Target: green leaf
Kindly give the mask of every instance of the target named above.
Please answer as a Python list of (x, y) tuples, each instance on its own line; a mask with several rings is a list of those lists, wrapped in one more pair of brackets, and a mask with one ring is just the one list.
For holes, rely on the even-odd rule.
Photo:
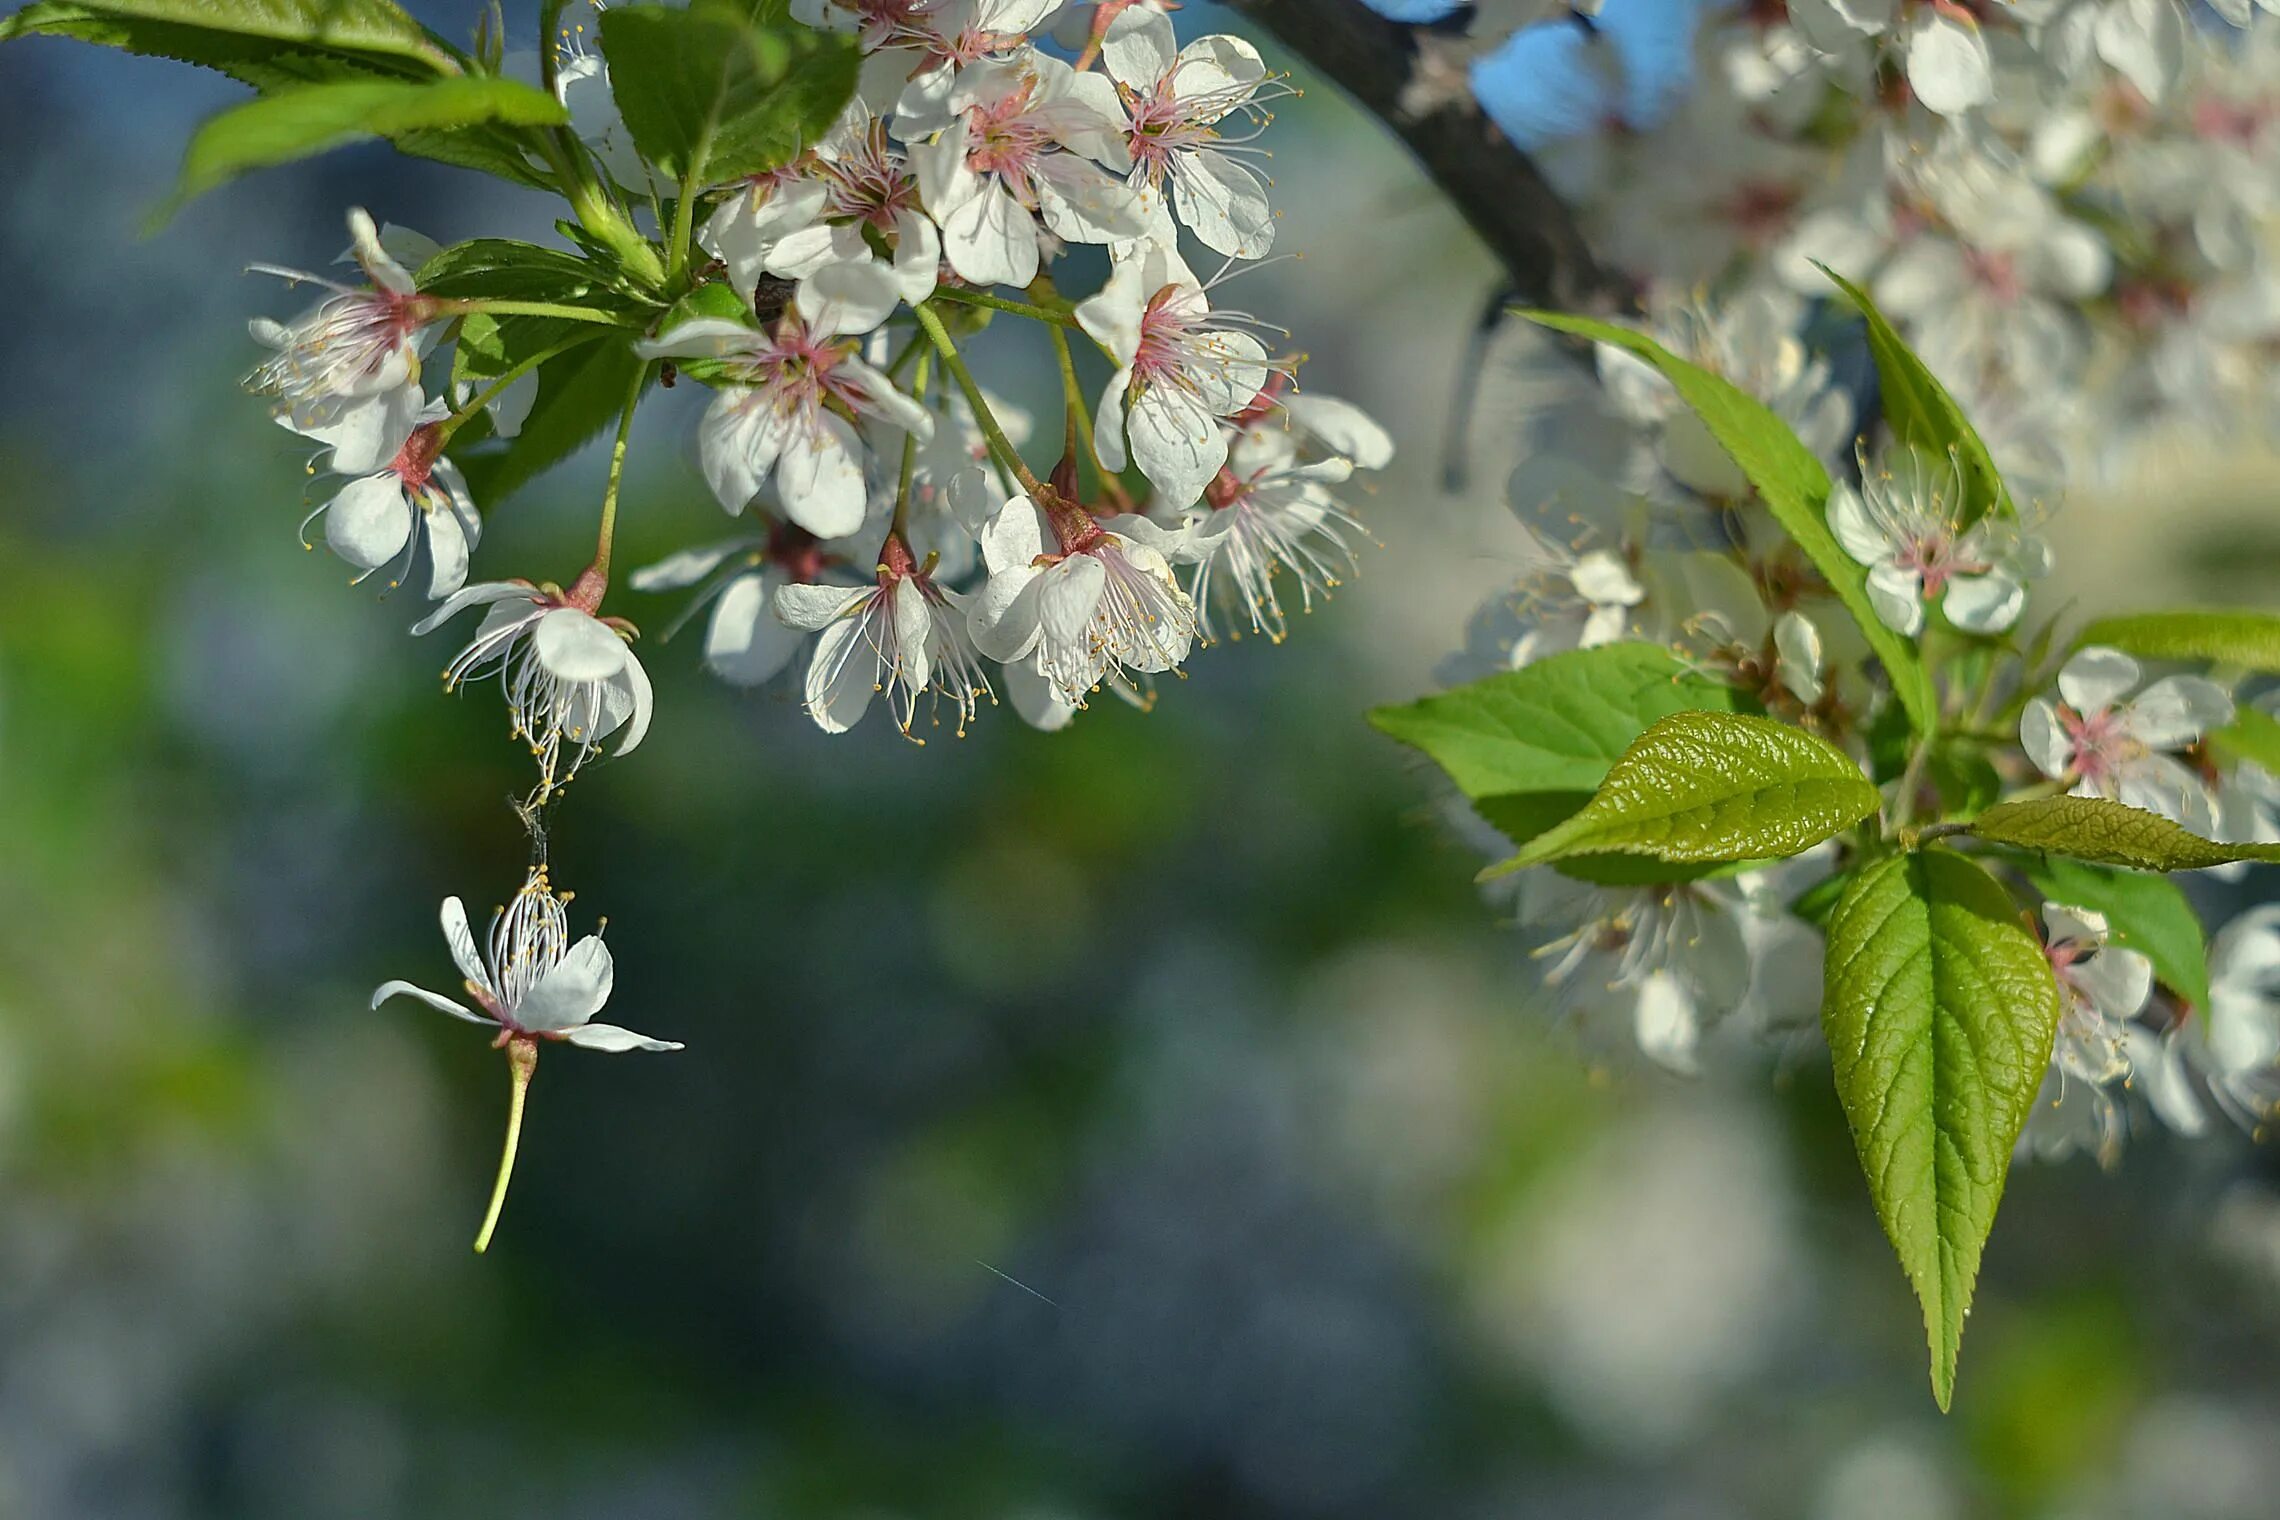
[(2157, 872), (2202, 869), (2235, 861), (2280, 861), (2280, 844), (2213, 843), (2154, 813), (2102, 798), (2065, 796), (2000, 803), (1981, 814), (1970, 823), (1970, 833), (1993, 842), (2105, 864)]
[(1937, 727), (1937, 699), (1932, 681), (1913, 642), (1892, 631), (1877, 616), (1866, 592), (1867, 569), (1847, 555), (1826, 525), (1825, 505), (1831, 486), (1826, 470), (1780, 418), (1763, 404), (1717, 375), (1679, 358), (1645, 335), (1611, 323), (1533, 310), (1521, 314), (1541, 325), (1622, 348), (1649, 362), (1665, 376), (1754, 485), (1781, 527), (1799, 546), (1846, 606), (1884, 667), (1917, 733), (1932, 733)]
[(1987, 448), (1949, 392), (1915, 354), (1863, 290), (1824, 266), (1818, 266), (1867, 320), (1869, 346), (1878, 369), (1883, 415), (1898, 439), (1944, 456), (1952, 449), (1963, 470), (1966, 488), (1965, 520), (1967, 524), (1991, 512), (2014, 517), (2017, 511)]
[(2193, 1008), (2206, 1009), (2210, 998), (2206, 940), (2200, 919), (2178, 886), (2163, 876), (2098, 867), (2062, 857), (2021, 860), (2019, 870), (2046, 899), (2060, 904), (2093, 910), (2107, 917), (2112, 943), (2147, 956), (2160, 980), (2185, 998)]
[(491, 175), (534, 189), (552, 191), (556, 188), (547, 174), (532, 163), (526, 149), (513, 132), (496, 127), (477, 127), (445, 130), (417, 130), (397, 134), (390, 140), (399, 152)]
[(2220, 760), (2231, 763), (2251, 762), (2280, 778), (2280, 720), (2257, 708), (2242, 706), (2237, 709), (2234, 723), (2208, 734), (2208, 742)]
[(2074, 646), (2105, 645), (2147, 659), (2186, 660), (2232, 665), (2263, 672), (2280, 672), (2280, 615), (2245, 610), (2159, 612), (2098, 619), (2082, 630)]
[[(1602, 885), (1649, 885), (1729, 875), (1762, 863), (1754, 861), (1678, 864), (1641, 857), (1604, 853), (1566, 857), (1552, 867), (1565, 876)], [(1553, 791), (1499, 795), (1475, 800), (1474, 809), (1518, 848), (1574, 815), (1592, 799), (1586, 791)]]
[(502, 452), (467, 456), (460, 464), (475, 499), (486, 511), (504, 501), (523, 485), (575, 452), (578, 448), (617, 420), (637, 372), (646, 366), (623, 336), (614, 335), (605, 341), (567, 353), (538, 367), (539, 392), (519, 434)]
[(2047, 960), (2003, 889), (1977, 865), (1961, 856), (1935, 849), (1888, 858), (1861, 871), (1829, 920), (1822, 1018), (1840, 1096), (1875, 1207), (1924, 1311), (1935, 1400), (1944, 1412), (1952, 1401), (1958, 1349), (1983, 1249), (2000, 1201), (2012, 1152), (2049, 1063), (2058, 1014), (2057, 988)]
[(1469, 798), (1561, 791), (1588, 794), (1636, 738), (1655, 720), (1685, 710), (1735, 711), (1744, 700), (1739, 692), (1696, 674), (1665, 647), (1642, 643), (1620, 643), (1567, 652), (1404, 705), (1375, 709), (1368, 718), (1383, 733), (1426, 754), (1442, 767)]
[(1876, 811), (1880, 793), (1847, 755), (1818, 737), (1772, 720), (1728, 713), (1680, 712), (1655, 722), (1615, 763), (1589, 803), (1568, 820), (1534, 838), (1512, 859), (1481, 873), (1485, 878), (1575, 855), (1614, 852), (1685, 863), (1784, 858), (1804, 850)]
[(632, 304), (608, 298), (612, 288), (603, 272), (577, 254), (511, 239), (483, 238), (455, 244), (436, 253), (414, 275), (421, 292), (454, 299), (535, 300), (633, 310)]
[(736, 6), (715, 3), (676, 9), (650, 5), (611, 7), (600, 15), (603, 48), (610, 60), (612, 91), (639, 152), (666, 176), (700, 185), (720, 183), (779, 167), (828, 130), (853, 94), (859, 65), (858, 42), (850, 35), (751, 24)]
[(568, 122), (567, 111), (551, 96), (516, 81), (490, 77), (460, 76), (429, 81), (349, 80), (296, 86), (254, 99), (208, 119), (191, 138), (173, 205), (177, 205), (251, 169), (297, 160), (363, 138), (501, 122), (519, 125), (556, 125)]
[(0, 20), (0, 43), (22, 36), (58, 36), (208, 67), (264, 88), (334, 78), (362, 71), (400, 73), (418, 77), (457, 72), (458, 66), (419, 23), (390, 0), (39, 0)]

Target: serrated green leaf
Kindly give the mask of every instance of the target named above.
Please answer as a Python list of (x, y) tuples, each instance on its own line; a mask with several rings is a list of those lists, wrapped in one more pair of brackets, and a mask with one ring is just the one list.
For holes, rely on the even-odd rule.
[(173, 204), (178, 205), (249, 170), (296, 160), (360, 139), (417, 131), (446, 130), (497, 122), (521, 125), (566, 124), (567, 113), (555, 98), (511, 79), (462, 76), (426, 81), (346, 80), (297, 86), (264, 95), (211, 117), (191, 137)]
[(2001, 1198), (2011, 1155), (2050, 1060), (2059, 1000), (2048, 961), (2001, 887), (1971, 860), (1936, 849), (1887, 858), (1861, 871), (1829, 920), (1822, 1017), (1840, 1096), (1879, 1218), (1923, 1307), (1935, 1400), (1944, 1412), (1952, 1401), (1958, 1349), (1982, 1253)]
[(2108, 920), (2111, 942), (2147, 956), (2160, 980), (2198, 1009), (2207, 1009), (2210, 997), (2206, 937), (2199, 917), (2177, 885), (2163, 876), (2094, 866), (2066, 858), (2028, 858), (2018, 864), (2023, 875), (2048, 901), (2097, 911)]
[(40, 0), (0, 19), (0, 43), (30, 35), (63, 37), (212, 68), (263, 88), (340, 77), (350, 73), (388, 71), (422, 76), (456, 72), (458, 66), (417, 21), (390, 0)]
[(2257, 708), (2242, 706), (2237, 709), (2234, 723), (2207, 735), (2208, 743), (2219, 759), (2228, 762), (2252, 762), (2276, 777), (2280, 777), (2280, 720)]
[(1676, 356), (1642, 333), (1610, 323), (1556, 313), (1529, 311), (1520, 314), (1541, 325), (1619, 347), (1647, 361), (1663, 374), (1756, 488), (1776, 520), (1831, 585), (1883, 665), (1917, 733), (1931, 734), (1937, 727), (1937, 694), (1915, 644), (1888, 628), (1877, 616), (1866, 592), (1867, 569), (1847, 555), (1826, 524), (1825, 505), (1832, 484), (1824, 467), (1772, 410), (1722, 378)]
[(1784, 858), (1811, 847), (1877, 810), (1879, 792), (1846, 754), (1813, 735), (1769, 719), (1710, 712), (1680, 712), (1655, 722), (1614, 764), (1588, 804), (1566, 821), (1534, 838), (1512, 859), (1481, 873), (1486, 878), (1572, 856), (1605, 853), (1644, 855), (1681, 864)]
[(1401, 706), (1375, 709), (1368, 720), (1383, 733), (1432, 757), (1471, 799), (1537, 792), (1589, 793), (1636, 738), (1655, 720), (1683, 710), (1735, 711), (1745, 702), (1740, 692), (1700, 676), (1663, 646), (1632, 642), (1571, 651)]
[(449, 130), (418, 130), (400, 133), (390, 138), (395, 149), (406, 154), (498, 177), (530, 188), (551, 191), (556, 187), (546, 173), (532, 163), (525, 148), (510, 131), (495, 127), (474, 127)]
[(2280, 672), (2280, 615), (2246, 610), (2211, 610), (2158, 612), (2098, 619), (2082, 630), (2074, 646), (2105, 645), (2147, 659), (2202, 661), (2265, 672)]
[(538, 367), (539, 392), (519, 434), (499, 453), (471, 455), (459, 461), (471, 492), (485, 511), (495, 507), (528, 482), (567, 457), (618, 419), (637, 373), (647, 365), (633, 354), (628, 339), (614, 336), (592, 346), (580, 348)]
[(2103, 798), (2063, 796), (2001, 803), (1972, 819), (1969, 832), (1988, 841), (2100, 863), (2156, 872), (2202, 869), (2235, 861), (2280, 861), (2280, 844), (2213, 843), (2160, 815)]
[(1951, 395), (1872, 302), (1865, 291), (1824, 266), (1818, 266), (1867, 321), (1869, 347), (1878, 369), (1883, 413), (1896, 438), (1943, 455), (1952, 449), (1961, 464), (1965, 481), (1965, 523), (1974, 521), (1990, 512), (2015, 517), (2016, 509), (1986, 446)]
[(603, 47), (610, 61), (612, 92), (640, 154), (667, 176), (700, 186), (721, 183), (778, 167), (828, 130), (852, 96), (859, 67), (858, 46), (853, 36), (750, 23), (734, 6), (715, 4), (679, 9), (648, 5), (609, 8), (600, 17)]

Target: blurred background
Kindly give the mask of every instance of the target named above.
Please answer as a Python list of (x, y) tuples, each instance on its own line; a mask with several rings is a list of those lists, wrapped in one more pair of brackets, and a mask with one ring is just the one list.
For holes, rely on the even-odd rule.
[[(1916, 1307), (1878, 1229), (1821, 1061), (1694, 1082), (1598, 1068), (1525, 995), (1519, 946), (1470, 888), (1476, 861), (1436, 817), (1430, 783), (1360, 715), (1426, 689), (1472, 607), (1518, 568), (1498, 449), (1527, 381), (1507, 336), (1488, 381), (1467, 489), (1444, 489), (1438, 443), (1491, 264), (1381, 128), (1313, 81), (1277, 120), (1281, 244), (1306, 255), (1246, 277), (1242, 305), (1292, 328), (1312, 385), (1384, 417), (1405, 451), (1366, 508), (1380, 548), (1287, 642), (1215, 648), (1147, 715), (1107, 702), (1059, 737), (988, 712), (967, 741), (907, 745), (882, 722), (827, 740), (780, 687), (742, 696), (701, 675), (694, 635), (647, 650), (660, 716), (640, 756), (591, 769), (559, 817), (555, 877), (610, 922), (623, 1021), (690, 1046), (675, 1057), (548, 1056), (498, 1246), (470, 1256), (505, 1109), (504, 1063), (468, 1030), (406, 1004), (366, 1011), (380, 980), (449, 981), (434, 905), (503, 901), (523, 854), (506, 798), (528, 781), (491, 694), (439, 696), (444, 649), (294, 536), (308, 489), (299, 448), (241, 391), (247, 317), (297, 304), (245, 263), (328, 264), (351, 202), (440, 238), (548, 235), (546, 205), (452, 170), (361, 148), (231, 186), (143, 240), (191, 125), (238, 91), (189, 69), (40, 40), (0, 49), (0, 780), (0, 1517), (57, 1517), (1048, 1517), (2270, 1516), (2280, 1500), (2280, 1167), (2246, 1141), (2140, 1142), (2113, 1176), (2085, 1162), (2015, 1170), (1986, 1266), (1954, 1416), (1933, 1411)], [(2233, 471), (2071, 508), (2061, 567), (2084, 604), (2186, 584), (2269, 585), (2271, 495)], [(644, 415), (620, 559), (630, 565), (714, 533), (682, 395)], [(575, 571), (599, 482), (591, 457), (559, 471), (491, 519), (477, 574)], [(1044, 347), (993, 333), (987, 373), (1051, 394)], [(463, 34), (472, 6), (424, 4), (424, 21)], [(1200, 3), (1182, 28), (1242, 29)]]

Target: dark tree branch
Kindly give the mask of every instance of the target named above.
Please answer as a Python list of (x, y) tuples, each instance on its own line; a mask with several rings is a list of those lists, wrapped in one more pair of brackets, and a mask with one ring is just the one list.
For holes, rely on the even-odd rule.
[(1503, 266), (1513, 296), (1529, 304), (1583, 311), (1612, 311), (1624, 300), (1620, 283), (1594, 259), (1571, 213), (1528, 157), (1465, 98), (1417, 114), (1405, 109), (1404, 98), (1418, 61), (1414, 29), (1388, 20), (1355, 0), (1227, 0), (1228, 5), (1272, 31), (1287, 48), (1394, 130)]

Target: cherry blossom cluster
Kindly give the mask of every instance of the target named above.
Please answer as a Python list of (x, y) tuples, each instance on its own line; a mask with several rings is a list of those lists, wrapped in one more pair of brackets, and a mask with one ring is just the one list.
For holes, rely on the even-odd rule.
[[(2008, 467), (2058, 485), (2118, 479), (2179, 434), (2267, 438), (2280, 420), (2280, 386), (2267, 359), (2280, 330), (2280, 216), (2271, 167), (2280, 145), (2280, 32), (2267, 6), (2234, 0), (2202, 8), (2177, 0), (2053, 0), (1983, 4), (1933, 0), (1795, 0), (1776, 6), (1704, 6), (1689, 66), (1675, 79), (1606, 18), (1560, 23), (1595, 28), (1588, 55), (1612, 79), (1595, 119), (1540, 149), (1546, 168), (1581, 215), (1597, 251), (1648, 294), (1784, 289), (1814, 300), (1827, 293), (1819, 265), (1866, 286), (1970, 412)], [(1526, 135), (1531, 113), (1514, 108), (1505, 124)], [(1662, 27), (1681, 34), (1689, 23), (1672, 10)]]
[[(396, 982), (383, 987), (494, 1028), (516, 1074), (516, 1113), (541, 1040), (612, 1050), (676, 1048), (589, 1021), (610, 991), (609, 959), (598, 936), (570, 945), (543, 849), (549, 807), (594, 756), (633, 752), (651, 729), (653, 694), (611, 566), (634, 413), (657, 382), (710, 388), (696, 440), (704, 478), (733, 529), (624, 577), (635, 594), (680, 593), (677, 623), (704, 615), (703, 663), (726, 683), (751, 688), (796, 668), (804, 710), (827, 733), (853, 729), (879, 699), (906, 738), (945, 719), (957, 735), (1001, 697), (1036, 728), (1060, 729), (1104, 689), (1140, 706), (1204, 644), (1255, 632), (1275, 641), (1351, 570), (1363, 530), (1350, 500), (1354, 474), (1389, 462), (1391, 439), (1353, 404), (1299, 390), (1286, 332), (1226, 302), (1230, 281), (1277, 241), (1258, 138), (1287, 87), (1246, 41), (1219, 34), (1180, 44), (1166, 6), (1122, 0), (1066, 8), (1054, 0), (793, 0), (794, 22), (855, 43), (860, 74), (838, 119), (759, 171), (709, 183), (652, 119), (624, 106), (610, 62), (612, 24), (681, 25), (624, 10), (565, 20), (544, 57), (499, 59), (499, 74), (548, 88), (569, 122), (559, 140), (533, 140), (528, 168), (557, 175), (578, 216), (579, 254), (436, 244), (352, 211), (349, 282), (270, 269), (323, 295), (293, 321), (252, 324), (268, 356), (248, 379), (336, 484), (306, 522), (359, 579), (414, 586), (434, 603), (411, 630), (422, 635), (481, 614), (444, 673), (449, 690), (498, 679), (513, 736), (535, 757), (532, 870), (477, 957), (457, 898), (444, 904), (445, 933), (475, 1006)], [(571, 429), (572, 359), (614, 347), (628, 373), (592, 560), (574, 576), (468, 579), (488, 500), (477, 469)], [(964, 344), (987, 323), (1033, 323), (1062, 378), (1061, 415), (1050, 429), (1008, 404), (968, 366)]]
[[(1971, 660), (1946, 679), (1992, 799), (2063, 792), (2122, 801), (2216, 841), (2280, 840), (2280, 780), (2217, 736), (2276, 707), (2246, 679), (2156, 670), (2110, 647), (2048, 653), (2060, 607), (2037, 601), (2062, 491), (2118, 467), (2165, 425), (2269, 435), (2280, 415), (2270, 356), (2280, 332), (2280, 24), (2238, 5), (2196, 25), (2173, 0), (1983, 6), (1798, 0), (1706, 17), (1691, 85), (1676, 105), (1633, 92), (1638, 118), (1541, 148), (1599, 250), (1637, 291), (1646, 327), (1665, 347), (1761, 400), (1837, 480), (1825, 517), (1884, 629)], [(1519, 584), (1481, 609), (1443, 676), (1451, 684), (1626, 640), (1665, 645), (1761, 710), (1828, 738), (1874, 769), (1898, 715), (1859, 626), (1668, 379), (1622, 347), (1597, 345), (1588, 369), (1545, 351), (1509, 492), (1531, 543)], [(1536, 976), (1579, 1029), (1691, 1071), (1716, 1029), (1785, 1044), (1814, 1025), (1822, 994), (1810, 890), (1836, 866), (1827, 847), (1766, 869), (1631, 887), (1537, 871), (1502, 885), (1537, 948)], [(2135, 1113), (2196, 1134), (2221, 1115), (2254, 1127), (2280, 1095), (2280, 915), (2257, 908), (2212, 936), (2206, 1004), (2158, 984), (2148, 958), (2052, 881), (2038, 927), (2063, 997), (2059, 1039), (2024, 1151), (2115, 1157)], [(1970, 511), (1964, 460), (1890, 435), (1873, 390), (1838, 373), (1862, 342), (1829, 272), (1860, 284), (1976, 425), (2019, 506), (2015, 515)], [(1486, 850), (1509, 854), (1507, 835), (1466, 811)], [(1913, 767), (1903, 782), (1939, 805), (1934, 781)], [(1944, 777), (1947, 801), (1981, 781)]]

